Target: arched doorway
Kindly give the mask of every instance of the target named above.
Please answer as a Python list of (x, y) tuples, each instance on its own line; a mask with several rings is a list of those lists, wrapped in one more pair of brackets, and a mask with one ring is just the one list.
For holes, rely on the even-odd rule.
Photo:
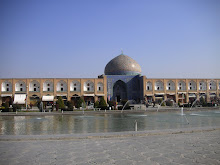
[(127, 100), (127, 89), (126, 85), (123, 81), (119, 80), (114, 84), (113, 89), (113, 100), (117, 100), (115, 101), (120, 102), (122, 100)]

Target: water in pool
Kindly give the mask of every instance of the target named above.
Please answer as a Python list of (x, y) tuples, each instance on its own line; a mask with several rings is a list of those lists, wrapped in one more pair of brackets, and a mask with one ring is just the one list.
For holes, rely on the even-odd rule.
[(181, 115), (180, 111), (164, 112), (153, 112), (131, 113), (119, 113), (105, 114), (101, 113), (99, 114), (71, 115), (62, 115), (40, 116), (0, 116), (0, 135), (30, 135), (63, 134), (86, 133), (115, 132), (130, 131), (134, 131), (134, 124), (136, 120), (138, 124), (138, 131), (151, 130), (171, 129), (178, 128), (204, 127), (207, 126), (220, 126), (220, 110), (210, 110), (204, 111), (188, 111), (183, 113), (186, 115)]

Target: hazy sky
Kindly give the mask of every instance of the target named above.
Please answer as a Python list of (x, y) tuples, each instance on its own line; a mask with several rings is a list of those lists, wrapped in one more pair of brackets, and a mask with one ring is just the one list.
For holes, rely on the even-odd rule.
[(54, 78), (95, 78), (99, 75), (104, 73), (105, 65), (113, 58), (119, 55), (122, 47), (124, 53), (138, 62), (142, 69), (142, 74), (150, 78), (220, 78), (220, 0), (68, 0), (0, 0), (0, 78), (43, 78), (47, 77)]

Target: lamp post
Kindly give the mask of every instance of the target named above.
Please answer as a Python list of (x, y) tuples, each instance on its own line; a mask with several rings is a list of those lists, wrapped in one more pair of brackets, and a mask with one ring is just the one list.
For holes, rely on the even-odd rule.
[(27, 110), (27, 105), (28, 93), (28, 86), (26, 86), (26, 112)]

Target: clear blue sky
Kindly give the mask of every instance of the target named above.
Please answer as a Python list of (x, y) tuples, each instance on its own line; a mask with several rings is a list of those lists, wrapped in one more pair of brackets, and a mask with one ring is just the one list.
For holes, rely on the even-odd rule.
[(143, 75), (145, 75), (149, 78), (220, 78), (220, 0), (68, 0), (0, 0), (0, 57), (1, 61), (0, 66), (0, 78), (43, 78), (47, 77), (54, 78), (95, 78), (99, 75), (104, 73), (105, 65), (113, 58), (120, 54), (121, 47), (125, 54), (137, 61), (141, 66)]

